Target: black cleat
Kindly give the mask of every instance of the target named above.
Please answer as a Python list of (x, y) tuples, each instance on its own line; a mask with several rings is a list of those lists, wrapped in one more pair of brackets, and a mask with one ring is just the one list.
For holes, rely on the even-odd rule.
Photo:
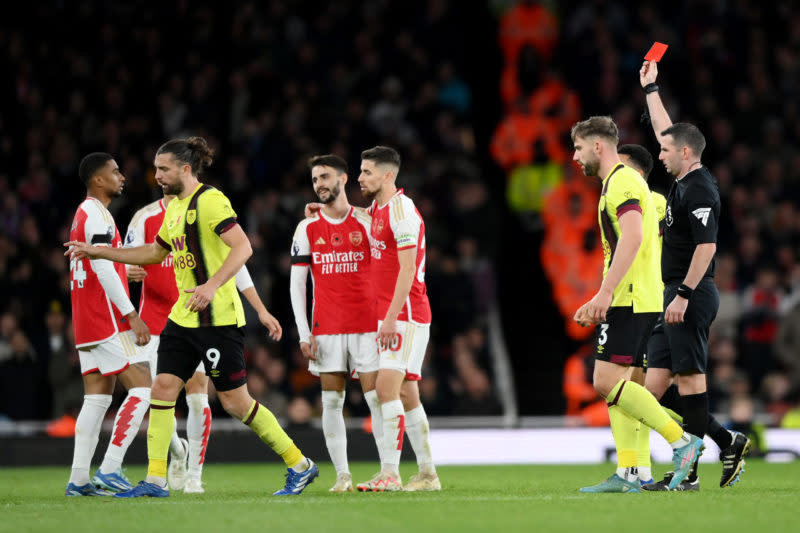
[[(664, 478), (660, 481), (642, 486), (642, 489), (646, 491), (670, 491), (669, 486), (675, 473), (670, 471), (665, 473)], [(694, 471), (690, 476), (679, 484), (673, 491), (699, 491), (699, 479), (696, 475), (692, 475)], [(690, 477), (695, 479), (690, 481)]]
[(723, 466), (722, 475), (720, 482), (720, 487), (724, 487), (733, 485), (739, 481), (741, 473), (744, 472), (744, 468), (745, 462), (744, 457), (749, 454), (751, 443), (750, 439), (740, 432), (731, 432), (733, 437), (732, 445), (720, 452), (720, 460)]
[(648, 484), (642, 486), (642, 489), (646, 491), (669, 491), (669, 484), (673, 478), (674, 472), (670, 471), (666, 472), (664, 478), (660, 481)]

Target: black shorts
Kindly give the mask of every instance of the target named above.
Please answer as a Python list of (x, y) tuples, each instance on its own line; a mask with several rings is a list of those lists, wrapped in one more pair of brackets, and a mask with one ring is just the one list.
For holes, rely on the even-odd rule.
[(596, 338), (595, 359), (623, 365), (629, 365), (640, 367), (644, 366), (644, 356), (649, 338), (659, 314), (655, 312), (641, 313), (634, 313), (632, 307), (613, 307), (608, 310), (606, 322), (596, 325)]
[[(676, 373), (698, 372), (705, 374), (707, 366), (708, 344), (709, 329), (719, 309), (719, 293), (712, 278), (704, 278), (695, 289), (689, 302), (684, 318), (684, 322), (676, 325), (663, 324), (663, 314), (648, 344), (647, 355), (647, 368), (664, 368)], [(666, 285), (664, 293), (664, 301), (665, 309), (674, 299), (681, 282), (674, 282)]]
[(173, 374), (186, 382), (195, 372), (200, 362), (204, 363), (206, 374), (210, 377), (218, 391), (227, 391), (237, 388), (246, 383), (246, 369), (244, 357), (244, 329), (233, 325), (190, 328), (180, 326), (169, 319), (161, 334), (158, 352), (157, 373)]

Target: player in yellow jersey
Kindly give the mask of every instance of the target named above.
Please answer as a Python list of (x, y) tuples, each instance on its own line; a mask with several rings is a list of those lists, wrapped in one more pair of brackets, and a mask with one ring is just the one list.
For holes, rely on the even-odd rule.
[(319, 474), (318, 466), (304, 456), (281, 427), (272, 413), (252, 398), (247, 390), (243, 343), (244, 312), (233, 277), (253, 253), (248, 238), (237, 222), (236, 214), (223, 193), (199, 181), (198, 176), (213, 161), (213, 153), (204, 138), (173, 139), (160, 147), (155, 157), (156, 179), (166, 194), (177, 195), (169, 204), (155, 242), (132, 248), (109, 249), (95, 247), (75, 241), (66, 243), (73, 257), (101, 258), (128, 264), (158, 264), (172, 251), (179, 296), (162, 333), (158, 353), (158, 373), (153, 386), (148, 433), (148, 450), (149, 466), (146, 479), (130, 491), (118, 493), (116, 497), (165, 497), (169, 495), (166, 478), (167, 456), (174, 425), (175, 399), (202, 360), (226, 412), (244, 421), (268, 445), (283, 458), (288, 468), (286, 484), (276, 495), (299, 495)]
[(597, 331), (597, 347), (595, 356), (594, 387), (608, 401), (612, 430), (617, 448), (618, 466), (616, 473), (598, 485), (582, 488), (581, 492), (640, 492), (638, 480), (633, 469), (637, 463), (637, 425), (640, 421), (659, 432), (674, 450), (675, 484), (679, 483), (688, 475), (694, 460), (703, 452), (702, 440), (685, 432), (661, 407), (658, 402), (644, 387), (626, 378), (631, 364), (645, 352), (647, 340), (663, 305), (658, 257), (657, 217), (647, 184), (636, 171), (622, 164), (617, 152), (618, 128), (610, 117), (592, 117), (575, 125), (571, 133), (575, 151), (573, 159), (579, 164), (586, 175), (602, 178), (602, 192), (598, 207), (598, 214), (604, 252), (604, 278), (598, 293), (575, 313), (574, 320), (583, 325), (595, 324)]

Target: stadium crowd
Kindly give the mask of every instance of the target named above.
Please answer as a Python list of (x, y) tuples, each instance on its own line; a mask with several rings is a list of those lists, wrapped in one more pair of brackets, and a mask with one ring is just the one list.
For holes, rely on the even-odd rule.
[[(75, 208), (86, 193), (77, 177), (78, 161), (91, 150), (113, 153), (126, 177), (125, 192), (110, 206), (122, 234), (136, 209), (160, 197), (152, 165), (155, 149), (167, 139), (195, 134), (209, 138), (219, 155), (204, 179), (227, 193), (256, 251), (248, 265), (262, 297), (287, 332), (280, 344), (269, 341), (255, 316), (248, 316), (247, 358), (251, 394), (292, 423), (305, 425), (319, 408), (319, 382), (308, 373), (299, 347), (289, 298), (290, 244), (306, 203), (315, 200), (306, 163), (311, 155), (336, 152), (350, 163), (349, 199), (356, 205), (364, 205), (357, 184), (360, 151), (380, 143), (397, 147), (404, 159), (398, 183), (415, 200), (427, 225), (427, 280), (434, 317), (422, 391), (428, 414), (500, 413), (487, 347), (486, 313), (494, 297), (493, 251), (494, 216), (478, 165), (471, 118), (474, 111), (471, 90), (464, 73), (470, 63), (458, 53), (470, 36), (458, 30), (459, 15), (453, 2), (363, 3), (346, 0), (321, 6), (315, 2), (271, 0), (267, 2), (143, 4), (81, 2), (75, 6), (44, 2), (32, 7), (39, 30), (33, 34), (10, 22), (0, 29), (4, 75), (0, 117), (0, 418), (52, 420), (75, 414), (83, 395), (69, 314), (69, 271), (63, 248)], [(353, 387), (345, 409), (358, 417), (369, 413), (358, 388)]]
[[(655, 39), (670, 44), (658, 79), (671, 117), (697, 124), (709, 140), (703, 159), (719, 182), (722, 204), (716, 281), (722, 298), (710, 345), (710, 393), (713, 411), (729, 414), (734, 423), (749, 424), (755, 414), (770, 414), (774, 424), (800, 425), (800, 154), (793, 147), (800, 143), (800, 16), (790, 0), (717, 2), (700, 0), (663, 4), (601, 0), (490, 2), (498, 18), (498, 45), (503, 64), (496, 88), (503, 112), (486, 147), (477, 142), (474, 81), (485, 73), (473, 71), (466, 17), (452, 0), (313, 3), (299, 0), (272, 0), (220, 6), (209, 2), (163, 6), (84, 2), (68, 9), (55, 2), (33, 6), (41, 30), (32, 35), (11, 23), (0, 28), (4, 76), (0, 105), (0, 416), (16, 419), (54, 419), (79, 407), (82, 391), (69, 320), (68, 266), (62, 251), (71, 216), (83, 193), (75, 172), (81, 155), (97, 149), (115, 154), (127, 179), (125, 194), (111, 206), (122, 232), (135, 209), (159, 197), (151, 164), (156, 146), (170, 137), (198, 134), (210, 139), (220, 155), (205, 177), (229, 196), (257, 252), (248, 265), (269, 308), (290, 332), (280, 344), (269, 343), (251, 316), (247, 350), (252, 394), (294, 423), (305, 423), (318, 408), (319, 385), (306, 370), (294, 331), (288, 289), (290, 239), (305, 203), (314, 199), (305, 162), (309, 155), (333, 151), (351, 163), (349, 198), (363, 206), (355, 181), (360, 150), (381, 142), (398, 147), (404, 159), (399, 182), (418, 205), (428, 227), (427, 278), (434, 320), (422, 391), (429, 415), (500, 413), (487, 347), (485, 317), (495, 294), (494, 264), (498, 215), (480, 158), (487, 151), (507, 177), (509, 210), (542, 216), (528, 231), (545, 233), (541, 257), (567, 332), (580, 345), (590, 333), (570, 325), (571, 315), (602, 272), (596, 220), (596, 185), (583, 180), (570, 164), (569, 127), (582, 116), (610, 114), (620, 127), (621, 143), (643, 143), (655, 156), (658, 147), (641, 115), (646, 106), (637, 75), (642, 56)], [(665, 193), (670, 183), (658, 163), (650, 178), (652, 188)], [(347, 410), (356, 416), (368, 413), (356, 389), (348, 395)], [(578, 410), (596, 399), (591, 394), (576, 403), (567, 390), (567, 404)], [(584, 368), (578, 349), (572, 370)]]

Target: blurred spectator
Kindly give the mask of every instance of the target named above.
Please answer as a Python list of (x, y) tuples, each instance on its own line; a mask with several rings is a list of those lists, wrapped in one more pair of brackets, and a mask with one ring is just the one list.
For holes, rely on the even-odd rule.
[(48, 369), (48, 378), (53, 391), (52, 408), (52, 418), (57, 419), (65, 415), (76, 417), (82, 404), (84, 392), (83, 381), (81, 376), (79, 356), (75, 348), (72, 328), (58, 302), (53, 302), (50, 309), (45, 317), (45, 323), (47, 331)]
[(6, 360), (0, 361), (0, 411), (13, 420), (28, 420), (38, 418), (38, 385), (41, 379), (41, 370), (37, 356), (24, 332), (18, 329), (13, 329), (4, 340), (8, 345)]

